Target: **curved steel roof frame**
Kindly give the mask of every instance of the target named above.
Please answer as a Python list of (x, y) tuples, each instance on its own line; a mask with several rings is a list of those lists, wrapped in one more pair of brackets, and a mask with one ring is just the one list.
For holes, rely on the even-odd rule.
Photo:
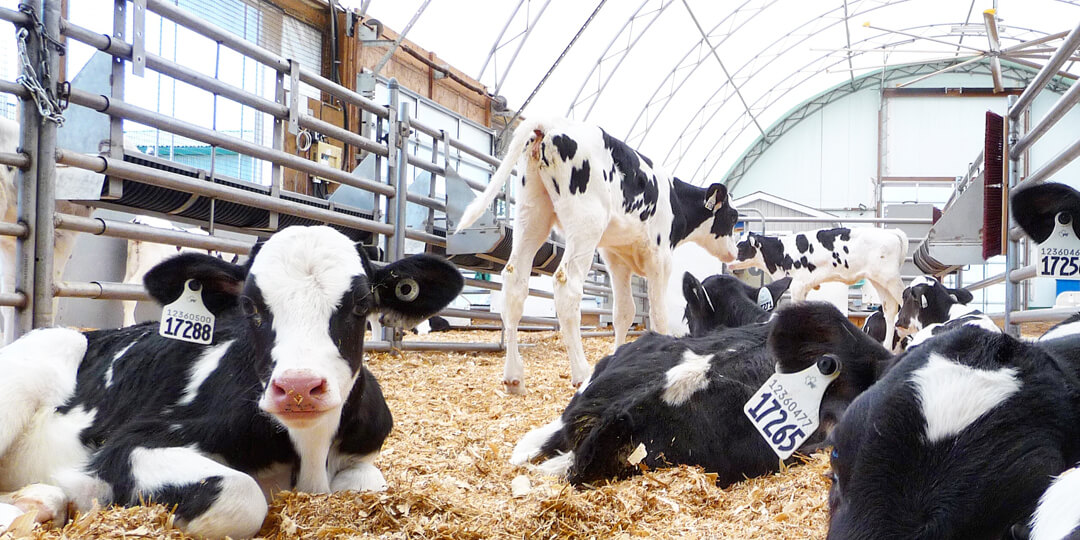
[[(640, 39), (674, 0), (663, 0), (660, 7), (641, 15), (642, 10), (650, 0), (643, 0), (640, 6), (627, 20), (598, 58), (589, 73), (583, 80), (566, 112), (567, 117), (574, 117), (575, 109), (592, 98), (581, 120), (587, 119), (609, 82), (611, 78), (621, 65), (623, 61)], [(579, 100), (583, 91), (593, 78), (593, 74), (600, 70), (603, 63), (617, 56), (616, 64), (607, 72), (607, 76), (600, 81), (601, 74), (597, 76), (598, 87), (596, 91)], [(620, 39), (624, 33), (630, 34), (626, 37), (631, 41), (625, 47), (609, 56), (608, 54), (611, 49)], [(639, 31), (635, 37), (633, 33), (633, 24), (639, 18), (651, 17)]]

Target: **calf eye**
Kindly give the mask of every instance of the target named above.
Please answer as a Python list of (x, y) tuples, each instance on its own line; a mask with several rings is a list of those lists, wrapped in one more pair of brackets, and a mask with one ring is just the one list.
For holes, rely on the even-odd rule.
[(250, 318), (252, 323), (257, 327), (262, 325), (262, 316), (259, 312), (257, 307), (252, 299), (247, 296), (240, 296), (239, 301), (239, 306), (241, 311), (245, 316)]

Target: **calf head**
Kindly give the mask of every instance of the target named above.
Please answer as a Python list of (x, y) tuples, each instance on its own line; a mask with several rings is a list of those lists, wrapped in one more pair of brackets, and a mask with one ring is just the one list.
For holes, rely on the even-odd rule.
[(820, 302), (801, 302), (779, 310), (771, 322), (772, 327), (767, 343), (770, 356), (776, 361), (776, 371), (780, 373), (796, 373), (813, 365), (826, 366), (839, 370), (839, 376), (830, 383), (820, 406), (820, 429), (808, 442), (821, 441), (837, 423), (850, 403), (877, 380), (890, 367), (893, 356), (881, 344), (860, 330), (831, 304)]
[(1025, 233), (1038, 243), (1044, 242), (1054, 230), (1056, 216), (1063, 211), (1071, 222), (1075, 234), (1080, 238), (1080, 192), (1069, 186), (1057, 183), (1044, 183), (1017, 190), (1012, 195), (1011, 214)]
[(738, 220), (738, 211), (731, 203), (727, 187), (720, 183), (714, 183), (706, 191), (704, 203), (706, 209), (711, 212), (711, 218), (707, 221), (709, 225), (710, 240), (703, 245), (711, 254), (728, 264), (736, 258), (736, 244), (734, 236), (734, 228)]
[(877, 384), (856, 399), (831, 434), (832, 486), (830, 492), (830, 539), (913, 538), (999, 538), (1015, 523), (1025, 521), (1053, 475), (1072, 465), (1076, 457), (1078, 408), (1076, 391), (1067, 380), (1075, 380), (1038, 346), (978, 328), (963, 327), (909, 351)]
[(765, 250), (770, 250), (775, 247), (765, 236), (750, 232), (745, 235), (736, 245), (736, 257), (734, 261), (729, 263), (729, 267), (734, 270), (738, 270), (755, 267), (765, 269), (767, 266), (765, 254)]
[[(776, 281), (762, 288), (753, 287), (732, 276), (720, 274), (711, 276), (700, 282), (687, 271), (683, 277), (683, 294), (686, 300), (685, 317), (692, 337), (699, 337), (721, 328), (728, 328), (741, 326), (762, 320), (772, 311), (783, 292), (790, 286), (791, 278), (785, 278)], [(757, 304), (761, 289), (768, 290), (773, 300), (772, 306), (768, 310), (764, 310)]]
[(913, 280), (909, 286), (904, 289), (902, 296), (902, 305), (898, 315), (896, 324), (897, 332), (900, 336), (911, 336), (930, 324), (943, 323), (950, 319), (950, 309), (957, 304), (969, 304), (973, 299), (973, 295), (967, 290), (960, 288), (947, 288), (939, 282), (936, 278), (928, 276), (919, 276)]
[(303, 428), (317, 424), (336, 429), (340, 411), (361, 370), (366, 316), (380, 312), (386, 324), (406, 326), (428, 317), (450, 302), (459, 292), (464, 282), (456, 268), (441, 258), (425, 255), (411, 256), (380, 268), (374, 267), (351, 240), (328, 226), (306, 227), (285, 228), (254, 248), (246, 266), (238, 266), (203, 254), (183, 254), (163, 262), (147, 273), (144, 281), (151, 295), (165, 305), (179, 296), (187, 279), (197, 279), (202, 286), (204, 303), (221, 321), (236, 321), (252, 336), (251, 345), (265, 387), (258, 405), (289, 428)]

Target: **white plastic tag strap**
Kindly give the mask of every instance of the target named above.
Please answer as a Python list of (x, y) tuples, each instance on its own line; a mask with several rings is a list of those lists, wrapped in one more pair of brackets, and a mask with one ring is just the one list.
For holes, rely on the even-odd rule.
[(781, 459), (787, 459), (815, 432), (819, 424), (819, 411), (822, 398), (829, 384), (839, 375), (840, 365), (834, 357), (827, 356), (805, 370), (795, 373), (774, 373), (744, 406), (744, 412), (767, 443)]
[(200, 282), (194, 279), (190, 279), (185, 282), (183, 291), (178, 299), (163, 307), (159, 328), (159, 335), (171, 339), (201, 344), (208, 344), (212, 343), (215, 321), (215, 317), (204, 305), (201, 292), (202, 286)]
[(1055, 217), (1055, 226), (1051, 235), (1042, 243), (1037, 246), (1036, 276), (1050, 276), (1058, 279), (1073, 280), (1080, 280), (1080, 240), (1075, 235), (1069, 214), (1062, 212)]

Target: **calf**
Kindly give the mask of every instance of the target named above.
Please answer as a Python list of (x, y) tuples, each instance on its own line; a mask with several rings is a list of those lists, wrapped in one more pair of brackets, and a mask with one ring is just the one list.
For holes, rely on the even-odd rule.
[(1001, 331), (991, 318), (976, 308), (966, 305), (973, 300), (973, 294), (962, 288), (947, 289), (936, 278), (929, 276), (919, 276), (903, 291), (903, 303), (896, 322), (898, 335), (911, 338), (906, 347), (915, 346), (934, 336), (953, 330), (962, 326), (977, 326), (993, 332)]
[(94, 499), (126, 506), (152, 500), (174, 507), (178, 525), (192, 535), (247, 537), (258, 532), (267, 511), (266, 495), (280, 489), (314, 492), (382, 489), (386, 481), (373, 463), (393, 423), (377, 382), (362, 360), (365, 318), (378, 311), (386, 324), (409, 326), (441, 309), (457, 295), (464, 283), (455, 267), (436, 257), (418, 254), (376, 269), (348, 238), (331, 228), (293, 226), (256, 245), (243, 267), (204, 254), (184, 253), (165, 261), (146, 274), (144, 282), (151, 295), (165, 306), (196, 290), (216, 320), (209, 346), (160, 337), (157, 323), (83, 333), (61, 328), (35, 330), (0, 351), (0, 392), (9, 402), (0, 411), (0, 490), (10, 490), (39, 481), (57, 486), (82, 510)]
[(830, 496), (830, 539), (911, 538), (999, 538), (1017, 523), (1025, 523), (1053, 476), (1080, 461), (1080, 336), (1074, 334), (1036, 343), (1022, 342), (1004, 334), (965, 325), (911, 349), (878, 383), (853, 402), (829, 438), (835, 446), (831, 455), (833, 481)]
[[(789, 287), (791, 279), (785, 278), (761, 288), (752, 287), (732, 276), (719, 274), (708, 277), (702, 284), (691, 273), (685, 272), (683, 278), (683, 294), (686, 300), (685, 317), (692, 337), (700, 337), (719, 329), (743, 326), (749, 324), (767, 321), (783, 293)], [(763, 290), (769, 295), (768, 305), (764, 308), (758, 303)]]
[(757, 267), (768, 272), (774, 280), (789, 276), (793, 278), (791, 285), (792, 300), (797, 302), (805, 300), (807, 292), (824, 282), (835, 281), (853, 284), (864, 278), (875, 288), (881, 300), (884, 314), (887, 321), (884, 343), (890, 343), (894, 334), (893, 324), (896, 320), (903, 288), (900, 272), (907, 252), (907, 236), (899, 229), (867, 228), (836, 228), (773, 238), (753, 233), (737, 244), (738, 255), (736, 260), (728, 266), (733, 269)]
[(820, 408), (821, 429), (802, 445), (803, 452), (815, 448), (853, 399), (876, 379), (892, 357), (881, 345), (855, 328), (839, 311), (829, 304), (809, 302), (783, 308), (766, 324), (720, 330), (699, 338), (679, 338), (649, 333), (598, 362), (591, 380), (572, 400), (560, 418), (527, 434), (517, 445), (510, 460), (514, 464), (545, 460), (540, 469), (565, 476), (574, 484), (628, 476), (640, 470), (626, 459), (642, 443), (648, 453), (641, 462), (651, 468), (682, 464), (697, 465), (717, 474), (721, 486), (777, 470), (781, 463), (743, 412), (744, 405), (774, 372), (798, 372), (823, 361), (839, 369), (840, 376), (829, 385)]
[(523, 152), (526, 159), (518, 201), (511, 254), (502, 274), (505, 297), (502, 319), (507, 344), (503, 383), (509, 393), (525, 393), (524, 371), (517, 344), (517, 326), (521, 317), (534, 255), (556, 226), (565, 240), (565, 253), (553, 276), (556, 310), (571, 366), (571, 384), (578, 387), (589, 374), (580, 336), (580, 305), (584, 280), (591, 267), (594, 252), (598, 247), (606, 264), (613, 291), (613, 321), (616, 348), (623, 343), (636, 311), (631, 290), (631, 274), (647, 277), (651, 329), (667, 334), (665, 290), (670, 273), (672, 248), (684, 242), (695, 242), (726, 263), (734, 259), (735, 245), (732, 233), (739, 214), (729, 201), (726, 186), (718, 183), (702, 189), (671, 177), (653, 162), (597, 127), (562, 119), (525, 120), (516, 130), (505, 157), (482, 195), (469, 205), (457, 226), (457, 232), (473, 223), (492, 202)]
[[(2, 220), (8, 223), (18, 222), (17, 207), (18, 200), (17, 171), (15, 167), (0, 165), (0, 209), (3, 213)], [(14, 292), (17, 266), (16, 255), (16, 239), (10, 236), (0, 236), (0, 264), (2, 271), (0, 278), (0, 292)], [(67, 263), (74, 248), (77, 232), (58, 229), (54, 231), (53, 255), (53, 282), (61, 280)], [(19, 123), (0, 117), (0, 152), (14, 152), (18, 151), (19, 135)], [(14, 308), (9, 306), (0, 306), (0, 316), (3, 320), (3, 335), (0, 344), (8, 344), (14, 339)], [(55, 208), (59, 212), (85, 217), (89, 216), (92, 209), (84, 205), (75, 204), (67, 201), (57, 200)], [(57, 166), (58, 182), (65, 176), (86, 174), (80, 170)], [(59, 299), (55, 298), (53, 302), (53, 313), (55, 314)]]

